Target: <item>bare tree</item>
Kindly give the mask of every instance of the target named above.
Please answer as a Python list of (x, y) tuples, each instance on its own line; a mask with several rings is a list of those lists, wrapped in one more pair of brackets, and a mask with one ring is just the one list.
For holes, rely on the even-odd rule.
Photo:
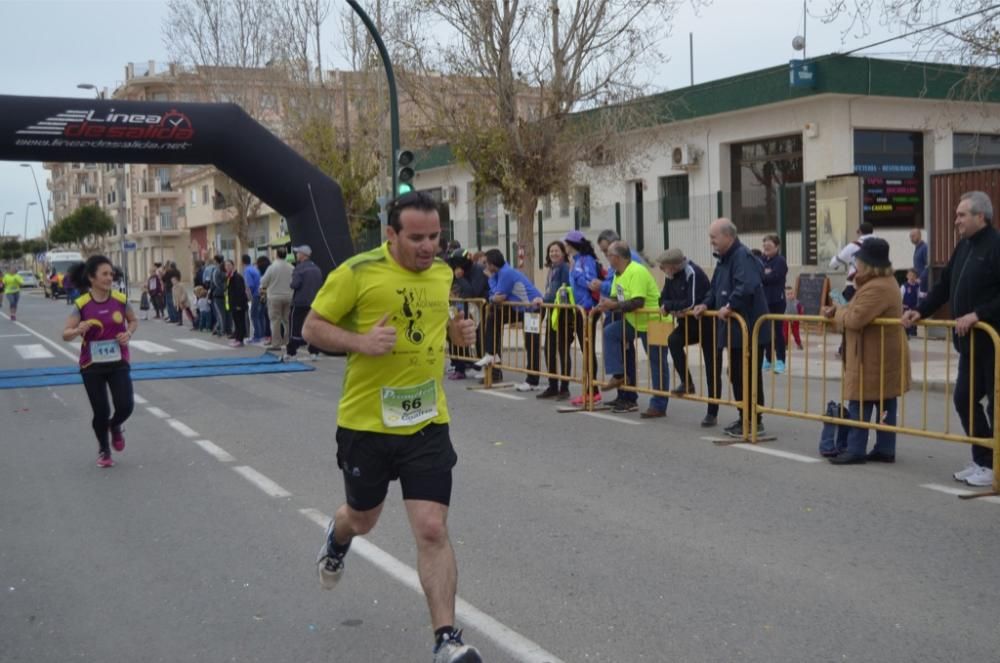
[[(649, 105), (631, 103), (648, 89), (639, 74), (644, 67), (663, 61), (660, 48), (681, 0), (580, 0), (572, 3), (549, 0), (425, 0), (420, 4), (433, 23), (423, 27), (427, 40), (411, 42), (405, 62), (410, 74), (406, 79), (407, 88), (429, 120), (422, 137), (429, 142), (447, 141), (459, 160), (472, 168), (478, 196), (499, 194), (505, 206), (517, 214), (517, 244), (525, 250), (526, 271), (533, 274), (535, 213), (540, 197), (569, 190), (576, 164), (582, 161), (606, 163), (625, 156), (617, 137), (626, 129), (643, 124), (638, 116), (650, 113)], [(433, 36), (441, 33), (454, 36), (448, 40)], [(445, 29), (434, 29), (433, 22), (441, 24)]]
[(1000, 6), (993, 0), (821, 0), (812, 0), (816, 4), (824, 5), (821, 16), (825, 23), (846, 18), (847, 25), (842, 34), (868, 35), (876, 24), (901, 35), (908, 34), (907, 40), (913, 49), (914, 57), (927, 61), (962, 65), (971, 68), (952, 90), (953, 96), (968, 100), (988, 100), (996, 88), (997, 78), (1000, 73)]
[[(265, 125), (275, 124), (274, 106), (278, 90), (283, 85), (284, 73), (280, 67), (273, 67), (276, 57), (283, 52), (278, 46), (278, 38), (288, 38), (288, 30), (277, 31), (280, 22), (276, 4), (254, 0), (169, 0), (167, 17), (163, 26), (164, 42), (172, 59), (195, 70), (197, 74), (192, 79), (196, 94), (204, 100), (237, 103), (250, 115)], [(241, 252), (249, 245), (249, 228), (251, 221), (259, 216), (262, 202), (248, 190), (227, 176), (221, 193), (231, 217), (230, 223)]]

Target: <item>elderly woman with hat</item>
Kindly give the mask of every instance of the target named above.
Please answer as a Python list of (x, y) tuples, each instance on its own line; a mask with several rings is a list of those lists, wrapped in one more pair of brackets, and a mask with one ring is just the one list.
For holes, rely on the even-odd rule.
[[(822, 314), (833, 320), (837, 328), (844, 333), (844, 394), (848, 401), (848, 419), (869, 422), (874, 411), (878, 413), (877, 423), (896, 425), (897, 399), (909, 390), (911, 381), (910, 363), (905, 332), (902, 326), (871, 325), (876, 318), (899, 319), (902, 315), (902, 300), (889, 257), (889, 245), (884, 239), (868, 238), (855, 254), (856, 271), (855, 280), (856, 291), (849, 304), (843, 307), (825, 307)], [(876, 443), (872, 451), (866, 454), (868, 435), (867, 428), (855, 427), (848, 433), (846, 448), (828, 459), (835, 465), (860, 464), (868, 461), (892, 463), (895, 459), (896, 433), (876, 431)]]

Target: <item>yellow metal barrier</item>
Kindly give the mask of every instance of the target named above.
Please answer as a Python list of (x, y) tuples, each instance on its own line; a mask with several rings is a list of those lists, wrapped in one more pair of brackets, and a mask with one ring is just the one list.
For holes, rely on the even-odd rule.
[[(560, 384), (576, 383), (582, 386), (586, 395), (591, 385), (591, 362), (583, 359), (594, 356), (590, 350), (589, 326), (583, 325), (589, 316), (583, 307), (566, 304), (526, 304), (518, 302), (489, 303), (485, 309), (481, 329), (483, 333), (483, 353), (498, 355), (499, 359), (485, 369), (485, 376), (492, 377), (492, 368), (519, 372), (542, 379), (554, 380)], [(494, 385), (484, 379), (484, 386), (490, 387)]]
[[(483, 321), (485, 317), (484, 313), (487, 303), (485, 299), (479, 298), (451, 298), (450, 303), (450, 313), (453, 317), (460, 312), (468, 319), (473, 319), (477, 325), (477, 340), (474, 346), (457, 346), (449, 342), (445, 358), (453, 362), (463, 362), (474, 363), (482, 356), (484, 344), (484, 328)], [(491, 371), (485, 371), (484, 376), (484, 386), (489, 387), (491, 383)]]
[[(699, 366), (697, 379), (689, 383), (686, 375), (681, 377), (686, 393), (676, 393), (670, 390), (670, 373), (674, 370), (666, 355), (661, 361), (662, 370), (665, 374), (658, 385), (653, 385), (652, 364), (645, 372), (645, 380), (641, 379), (637, 366), (635, 384), (630, 382), (626, 371), (626, 380), (618, 389), (654, 396), (682, 399), (735, 407), (739, 411), (743, 426), (743, 438), (749, 440), (750, 432), (748, 419), (750, 391), (748, 384), (750, 377), (749, 362), (750, 354), (741, 350), (746, 347), (749, 334), (746, 322), (737, 314), (730, 314), (727, 319), (728, 328), (726, 338), (726, 360), (732, 363), (734, 346), (737, 351), (736, 361), (741, 363), (741, 376), (742, 398), (737, 398), (731, 380), (722, 380), (722, 370), (721, 361), (711, 376), (706, 375), (705, 361), (697, 362)], [(661, 346), (660, 352), (669, 355), (669, 335), (678, 331), (671, 316), (665, 316), (655, 309), (639, 309), (635, 313), (646, 316), (650, 327), (647, 333), (648, 346)], [(683, 350), (688, 371), (692, 365), (689, 354), (692, 343), (700, 347), (701, 320), (688, 313), (674, 315), (689, 322), (683, 325)], [(700, 318), (711, 321), (711, 347), (714, 351), (718, 347), (718, 320), (723, 319), (717, 311), (705, 311)], [(608, 378), (602, 360), (595, 375), (598, 384), (607, 384)], [(609, 316), (620, 316), (620, 313), (606, 313), (596, 327), (599, 334), (604, 328), (604, 321)], [(626, 356), (628, 337), (622, 334), (622, 357)], [(691, 333), (691, 321), (698, 325), (698, 337)], [(733, 329), (740, 333), (738, 345), (733, 342)], [(723, 397), (723, 381), (728, 386)], [(602, 356), (604, 347), (602, 334), (601, 342)]]
[[(804, 323), (805, 333), (802, 350), (796, 352), (790, 344), (786, 346), (786, 374), (779, 376), (772, 372), (769, 379), (770, 406), (753, 406), (755, 414), (771, 414), (796, 418), (982, 446), (993, 449), (994, 492), (1000, 492), (1000, 404), (1000, 351), (1000, 335), (992, 327), (980, 322), (973, 327), (988, 336), (993, 347), (994, 359), (994, 412), (990, 414), (994, 430), (992, 436), (975, 435), (973, 411), (979, 405), (972, 396), (975, 392), (975, 370), (969, 370), (969, 432), (960, 434), (953, 431), (951, 395), (953, 393), (951, 371), (955, 351), (951, 340), (956, 326), (954, 321), (937, 320), (919, 321), (917, 327), (945, 329), (945, 361), (944, 388), (946, 412), (941, 430), (929, 426), (927, 410), (929, 387), (929, 345), (941, 341), (930, 341), (926, 333), (922, 339), (923, 350), (922, 385), (920, 392), (920, 426), (907, 426), (907, 394), (900, 395), (896, 425), (850, 419), (846, 417), (828, 417), (825, 413), (828, 396), (836, 393), (843, 410), (845, 383), (842, 376), (842, 364), (837, 371), (828, 371), (828, 331), (832, 330), (833, 321), (821, 316), (769, 314), (759, 318), (753, 329), (754, 353), (754, 366), (759, 366), (757, 340), (764, 325), (787, 322)], [(899, 319), (876, 319), (870, 324), (881, 327), (880, 354), (877, 365), (867, 360), (861, 367), (861, 400), (876, 401), (863, 393), (863, 376), (866, 369), (879, 371), (879, 412), (883, 411), (886, 385), (885, 368), (889, 362), (908, 361), (908, 341), (904, 340), (898, 357), (887, 357), (885, 353), (885, 330), (902, 328)], [(818, 368), (820, 372), (820, 402), (810, 403), (811, 382), (818, 377), (812, 374)], [(815, 328), (821, 337), (819, 362), (809, 356)], [(776, 386), (779, 379), (786, 382), (786, 401), (783, 408), (776, 401)], [(969, 333), (970, 366), (976, 366), (976, 334)], [(757, 443), (757, 416), (753, 416), (750, 440)], [(839, 389), (832, 391), (828, 389), (828, 381), (840, 382)], [(757, 381), (755, 376), (751, 403), (756, 404)], [(792, 402), (800, 396), (801, 407), (794, 407)], [(793, 378), (801, 379), (802, 383), (793, 388)], [(900, 372), (901, 386), (905, 378), (905, 371)], [(839, 343), (839, 334), (834, 337), (833, 343)], [(793, 375), (801, 367), (801, 375)]]

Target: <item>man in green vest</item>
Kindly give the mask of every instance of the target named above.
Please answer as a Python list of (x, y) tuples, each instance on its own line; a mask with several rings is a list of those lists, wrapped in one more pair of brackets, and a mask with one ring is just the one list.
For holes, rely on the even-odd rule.
[[(665, 347), (648, 345), (647, 332), (649, 320), (659, 320), (659, 286), (648, 268), (632, 259), (629, 244), (619, 240), (609, 246), (608, 259), (614, 273), (609, 297), (603, 297), (594, 309), (605, 312), (625, 313), (623, 317), (615, 320), (603, 328), (603, 350), (606, 375), (611, 376), (605, 388), (618, 388), (617, 398), (610, 403), (613, 413), (630, 413), (638, 410), (638, 393), (621, 387), (637, 387), (635, 339), (638, 334), (650, 359), (652, 388), (666, 392), (669, 388), (669, 372)], [(653, 396), (643, 418), (664, 417), (669, 399), (665, 396)], [(639, 309), (654, 309), (658, 313), (637, 313)]]

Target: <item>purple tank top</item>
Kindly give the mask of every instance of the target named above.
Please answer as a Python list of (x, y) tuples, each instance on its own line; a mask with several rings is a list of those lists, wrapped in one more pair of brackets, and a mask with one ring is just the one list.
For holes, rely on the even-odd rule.
[(82, 340), (79, 364), (81, 368), (108, 363), (129, 362), (129, 350), (127, 346), (121, 346), (116, 339), (117, 334), (127, 331), (126, 308), (126, 295), (113, 290), (105, 302), (96, 302), (89, 293), (74, 300), (82, 321), (94, 321), (98, 323), (89, 328)]

